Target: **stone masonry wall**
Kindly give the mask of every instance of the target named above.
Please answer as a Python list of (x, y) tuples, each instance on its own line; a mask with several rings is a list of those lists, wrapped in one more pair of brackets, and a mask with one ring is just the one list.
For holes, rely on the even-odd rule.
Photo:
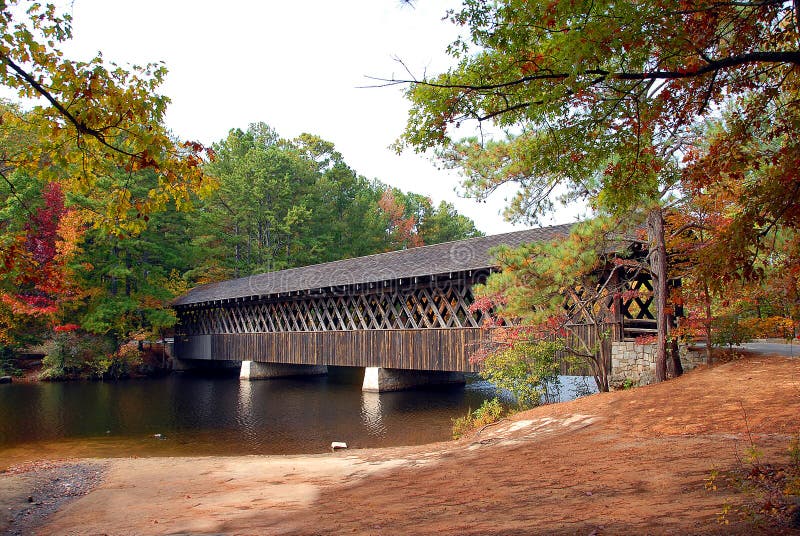
[[(632, 386), (647, 385), (655, 382), (655, 367), (656, 344), (638, 344), (633, 341), (612, 342), (611, 369), (610, 386), (612, 390)], [(682, 366), (685, 372), (705, 362), (703, 350), (684, 345), (680, 345), (679, 350)]]

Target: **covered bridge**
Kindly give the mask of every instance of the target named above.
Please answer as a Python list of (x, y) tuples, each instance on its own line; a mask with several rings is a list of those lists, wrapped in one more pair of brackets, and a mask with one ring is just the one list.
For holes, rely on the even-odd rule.
[(242, 362), (243, 377), (264, 377), (320, 371), (325, 366), (368, 368), (364, 388), (388, 389), (390, 385), (402, 387), (416, 380), (389, 378), (389, 370), (426, 371), (419, 381), (453, 378), (439, 373), (473, 371), (468, 355), (481, 338), (481, 313), (470, 313), (473, 285), (483, 282), (495, 267), (490, 250), (501, 245), (515, 246), (567, 236), (572, 225), (561, 225), (444, 243), (256, 275), (197, 287), (174, 302), (179, 320), (175, 341), (175, 358), (184, 367), (204, 361)]

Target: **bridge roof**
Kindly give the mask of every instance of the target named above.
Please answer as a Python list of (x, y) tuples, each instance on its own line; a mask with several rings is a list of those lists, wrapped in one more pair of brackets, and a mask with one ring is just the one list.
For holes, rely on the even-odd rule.
[(366, 256), (250, 276), (196, 287), (173, 302), (176, 307), (241, 298), (269, 296), (337, 287), (342, 287), (420, 277), (460, 273), (491, 268), (495, 266), (490, 250), (501, 245), (518, 246), (523, 244), (550, 240), (568, 234), (572, 223), (449, 242)]

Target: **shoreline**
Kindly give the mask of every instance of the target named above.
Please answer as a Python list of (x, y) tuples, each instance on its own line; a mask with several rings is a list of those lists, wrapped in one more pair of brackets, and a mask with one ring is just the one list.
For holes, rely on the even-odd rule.
[[(103, 479), (89, 480), (84, 493), (68, 496), (51, 515), (40, 518), (39, 534), (155, 534), (200, 533), (249, 534), (623, 534), (638, 533), (661, 534), (797, 534), (793, 529), (759, 528), (731, 513), (728, 526), (716, 523), (725, 504), (739, 505), (744, 495), (726, 487), (712, 492), (705, 487), (711, 473), (737, 467), (752, 435), (767, 462), (785, 459), (788, 441), (800, 431), (800, 359), (752, 356), (741, 360), (693, 371), (676, 380), (632, 390), (598, 394), (521, 413), (466, 439), (418, 446), (355, 450), (310, 455), (177, 457), (173, 458), (122, 458), (60, 462), (78, 472), (101, 466)], [(20, 476), (0, 473), (0, 490), (8, 489), (6, 478)]]

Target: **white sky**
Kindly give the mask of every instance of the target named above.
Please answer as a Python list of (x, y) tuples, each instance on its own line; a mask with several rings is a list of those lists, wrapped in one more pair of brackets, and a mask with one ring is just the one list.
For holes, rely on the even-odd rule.
[[(87, 59), (101, 50), (106, 60), (124, 63), (165, 62), (170, 72), (161, 92), (172, 99), (165, 121), (179, 137), (207, 144), (223, 139), (231, 128), (246, 128), (250, 122), (264, 121), (287, 139), (308, 131), (334, 143), (350, 166), (361, 174), (407, 190), (429, 195), (436, 203), (443, 199), (455, 204), (458, 210), (472, 218), (483, 232), (493, 234), (515, 229), (500, 216), (505, 196), (498, 192), (485, 204), (458, 197), (458, 174), (438, 169), (428, 158), (408, 151), (398, 156), (388, 147), (404, 129), (408, 105), (399, 88), (358, 89), (371, 83), (365, 76), (405, 75), (393, 58), (400, 57), (418, 74), (441, 72), (452, 62), (443, 52), (457, 34), (454, 25), (441, 20), (451, 0), (418, 0), (414, 8), (402, 6), (399, 0), (229, 1), (183, 0), (73, 0), (73, 40), (64, 50), (72, 59)], [(573, 211), (562, 211), (551, 222), (559, 223), (576, 219)]]

